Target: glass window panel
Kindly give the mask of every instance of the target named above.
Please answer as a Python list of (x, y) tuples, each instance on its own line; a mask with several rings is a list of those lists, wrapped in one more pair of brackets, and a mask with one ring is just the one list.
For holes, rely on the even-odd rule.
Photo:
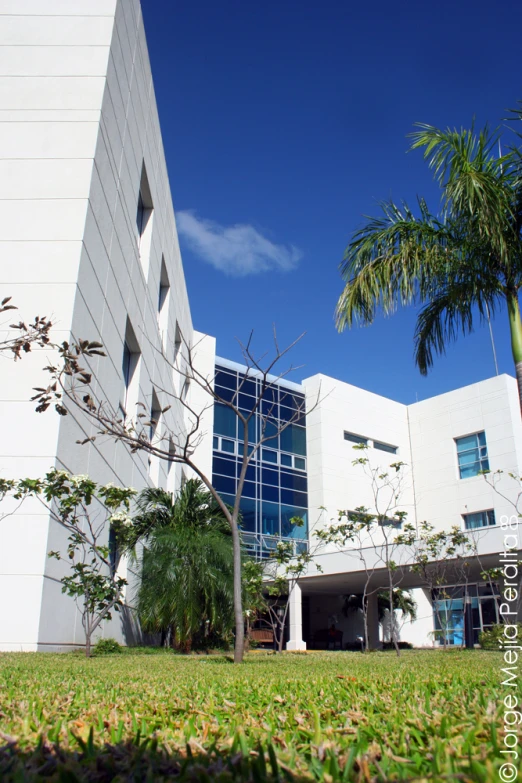
[(228, 440), (222, 437), (221, 442), (221, 450), (225, 452), (227, 452), (233, 454), (235, 453), (235, 441)]
[(256, 475), (256, 466), (251, 464), (250, 463), (247, 467), (245, 476), (246, 480), (251, 481), (256, 481), (257, 476)]
[(252, 498), (256, 498), (256, 485), (254, 482), (246, 481), (245, 480), (242, 494), (247, 497)]
[(214, 406), (214, 430), (215, 434), (233, 438), (237, 438), (236, 429), (236, 416), (232, 409), (222, 404), (216, 403)]
[(236, 482), (235, 478), (230, 478), (219, 475), (213, 475), (213, 484), (216, 490), (221, 493), (222, 492), (231, 494), (235, 494), (236, 490)]
[(456, 439), (457, 447), (457, 452), (467, 451), (473, 449), (477, 447), (477, 434), (467, 436)]
[(279, 444), (279, 440), (278, 435), (279, 427), (272, 422), (266, 420), (260, 420), (259, 427), (260, 436), (269, 439), (265, 441), (268, 447), (268, 448), (277, 449)]
[(261, 480), (263, 484), (269, 484), (275, 486), (279, 486), (279, 473), (276, 471), (268, 469), (263, 467), (261, 473)]
[(294, 412), (300, 410), (304, 410), (305, 407), (304, 398), (291, 392), (281, 389), (280, 394), (280, 403)]
[(265, 462), (273, 463), (277, 464), (277, 452), (264, 448), (262, 450), (262, 461)]
[[(291, 455), (282, 453), (280, 455), (280, 463), (285, 466), (292, 467), (293, 459)], [(300, 460), (303, 462), (304, 464), (304, 460)], [(299, 459), (301, 458), (297, 458), (295, 459)]]
[[(308, 538), (308, 513), (306, 509), (298, 507), (286, 505), (281, 505), (281, 536), (288, 538), (293, 538), (301, 540)], [(304, 523), (303, 527), (291, 523), (290, 520), (295, 517), (300, 517)]]
[(351, 442), (358, 444), (363, 444), (368, 445), (368, 439), (362, 436), (349, 432), (344, 431), (344, 439)]
[(235, 390), (237, 387), (237, 378), (236, 374), (229, 373), (222, 370), (217, 370), (215, 377), (215, 384), (226, 388)]
[(136, 218), (136, 224), (138, 232), (140, 239), (144, 231), (145, 225), (145, 208), (141, 192), (138, 195), (138, 200)]
[(238, 397), (238, 407), (250, 413), (254, 408), (256, 404), (256, 398), (239, 392)]
[(489, 470), (489, 464), (485, 436), (485, 432), (475, 433), (475, 434), (456, 439), (456, 443), (460, 476), (462, 478), (476, 476), (480, 471)]
[(235, 501), (235, 497), (232, 495), (227, 494), (222, 492), (218, 492), (224, 502), (229, 506), (233, 506)]
[(280, 433), (280, 447), (282, 451), (289, 452), (303, 456), (306, 456), (306, 431), (304, 428), (291, 424)]
[(288, 421), (292, 419), (295, 415), (295, 411), (280, 404), (279, 409), (279, 417), (281, 421)]
[(242, 519), (242, 529), (251, 532), (256, 532), (256, 520), (257, 516), (256, 509), (256, 500), (246, 497), (242, 497), (240, 503)]
[(482, 622), (484, 626), (492, 625), (497, 623), (497, 611), (496, 602), (494, 598), (486, 598), (481, 600)]
[(374, 448), (388, 453), (396, 454), (397, 452), (397, 447), (381, 442), (377, 441), (373, 441), (373, 444)]
[(278, 536), (280, 534), (279, 525), (279, 505), (275, 503), (263, 501), (262, 507), (261, 532), (265, 535), (274, 535)]
[(277, 387), (269, 386), (264, 390), (263, 397), (263, 401), (271, 403), (277, 403), (279, 398), (278, 391)]
[(279, 494), (279, 486), (263, 485), (261, 487), (261, 492), (263, 500), (267, 500), (272, 501), (278, 504), (280, 499)]
[(296, 469), (302, 470), (306, 470), (306, 460), (300, 457), (295, 456), (294, 461), (294, 465)]
[(256, 397), (258, 393), (256, 380), (252, 379), (247, 379), (240, 375), (239, 377), (238, 386), (241, 392), (241, 393)]
[(268, 416), (272, 419), (279, 419), (279, 408), (278, 404), (270, 400), (263, 399), (261, 403), (261, 410), (262, 414)]
[(281, 473), (281, 486), (285, 488), (292, 489), (304, 492), (308, 491), (307, 490), (307, 478), (300, 474), (283, 471)]
[(463, 515), (465, 527), (465, 529), (473, 529), (495, 525), (495, 515), (494, 510), (481, 511)]
[(231, 477), (235, 477), (236, 473), (236, 461), (220, 457), (214, 455), (213, 460), (213, 474), (219, 474)]
[(475, 466), (475, 462), (471, 466), (463, 467), (460, 468), (460, 477), (463, 478), (472, 477), (476, 476), (478, 471), (477, 470)]
[(285, 504), (301, 506), (306, 506), (308, 502), (307, 493), (297, 492), (293, 490), (281, 489), (281, 502)]
[(236, 392), (232, 389), (224, 388), (226, 387), (216, 386), (215, 389), (216, 394), (222, 399), (228, 401), (232, 401)]
[(213, 438), (213, 448), (215, 449), (219, 449), (219, 438), (215, 436)]

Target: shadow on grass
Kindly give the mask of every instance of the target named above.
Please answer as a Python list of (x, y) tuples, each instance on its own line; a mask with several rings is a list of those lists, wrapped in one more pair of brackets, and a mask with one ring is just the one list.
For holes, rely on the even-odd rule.
[(250, 782), (255, 783), (292, 781), (296, 783), (310, 780), (292, 772), (277, 761), (273, 747), (269, 746), (267, 752), (232, 749), (227, 753), (207, 751), (188, 745), (185, 752), (169, 753), (158, 745), (154, 739), (114, 744), (106, 744), (100, 747), (93, 743), (92, 734), (87, 742), (79, 741), (80, 749), (76, 752), (42, 740), (36, 748), (20, 749), (12, 739), (0, 747), (0, 782), (5, 783), (84, 783), (109, 783), (114, 780), (136, 783), (160, 780), (193, 781), (219, 781), (223, 783)]

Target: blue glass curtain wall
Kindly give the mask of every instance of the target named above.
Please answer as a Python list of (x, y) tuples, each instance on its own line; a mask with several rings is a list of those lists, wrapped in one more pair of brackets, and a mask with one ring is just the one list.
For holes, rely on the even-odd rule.
[[(304, 409), (304, 395), (279, 385), (267, 390), (259, 411), (250, 421), (246, 435), (250, 448), (264, 435), (272, 436), (255, 455), (248, 468), (241, 503), (242, 521), (245, 543), (259, 554), (274, 548), (280, 538), (305, 542), (308, 538), (308, 493), (306, 463), (306, 440), (305, 417), (290, 424), (281, 432), (277, 430), (292, 418), (297, 410)], [(214, 403), (213, 482), (225, 501), (232, 505), (237, 487), (245, 439), (244, 429), (231, 409), (221, 403)], [(235, 401), (242, 410), (249, 412), (253, 409), (259, 389), (259, 381), (225, 367), (216, 366), (215, 389), (223, 399)], [(297, 517), (304, 521), (301, 527), (290, 520)]]

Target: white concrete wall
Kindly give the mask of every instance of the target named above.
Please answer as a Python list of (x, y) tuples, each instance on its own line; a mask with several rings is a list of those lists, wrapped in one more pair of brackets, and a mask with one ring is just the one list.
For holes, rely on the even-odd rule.
[[(321, 375), (317, 375), (303, 381), (309, 410), (319, 398), (319, 403), (307, 416), (307, 434), (309, 501), (311, 526), (322, 527), (337, 519), (339, 510), (351, 510), (363, 506), (382, 513), (392, 509), (390, 493), (382, 492), (376, 506), (370, 478), (361, 465), (353, 465), (353, 461), (360, 457), (367, 456), (371, 468), (379, 468), (394, 475), (394, 470), (389, 468), (391, 463), (401, 461), (405, 463), (402, 473), (404, 485), (397, 510), (407, 511), (409, 521), (415, 522), (411, 468), (411, 457), (406, 406), (343, 382)], [(396, 455), (369, 447), (365, 453), (353, 448), (354, 444), (344, 439), (345, 431), (399, 447)]]
[[(12, 295), (25, 319), (42, 312), (54, 317), (54, 339), (83, 338), (102, 341), (108, 356), (91, 362), (99, 396), (116, 407), (123, 397), (122, 356), (127, 319), (131, 324), (141, 351), (136, 397), (149, 411), (154, 387), (162, 407), (172, 404), (158, 428), (179, 431), (186, 427), (185, 411), (173, 397), (178, 390), (171, 365), (177, 323), (188, 341), (192, 341), (192, 324), (184, 279), (140, 6), (138, 0), (48, 0), (0, 0), (0, 188), (4, 206), (0, 220), (3, 257), (1, 296)], [(77, 413), (61, 420), (51, 412), (39, 417), (28, 400), (33, 385), (42, 385), (45, 352), (37, 352), (17, 366), (2, 390), (1, 423), (7, 436), (1, 439), (0, 468), (2, 476), (42, 475), (53, 463), (76, 473), (87, 473), (96, 480), (141, 488), (153, 481), (175, 490), (182, 474), (142, 455), (131, 457), (123, 446), (109, 441), (80, 446), (75, 441), (95, 432), (93, 426)], [(64, 532), (42, 515), (24, 506), (16, 516), (0, 521), (0, 593), (18, 596), (0, 625), (0, 649), (61, 649), (84, 641), (74, 602), (61, 595), (61, 564), (47, 559), (47, 550), (64, 548)], [(139, 248), (136, 214), (143, 164), (146, 172), (154, 209), (148, 228), (147, 255)], [(158, 322), (158, 301), (162, 262), (170, 285), (167, 311)], [(105, 630), (105, 634), (132, 641), (133, 628), (116, 619)], [(132, 603), (133, 587), (128, 587), (127, 600)]]
[[(189, 407), (200, 418), (199, 430), (196, 448), (194, 452), (194, 461), (207, 477), (212, 481), (212, 464), (214, 409), (213, 397), (194, 381), (190, 385), (188, 400)], [(194, 331), (193, 338), (193, 361), (198, 373), (212, 384), (215, 376), (216, 352), (216, 338)], [(195, 416), (189, 412), (188, 417), (195, 421)]]
[(513, 514), (518, 491), (516, 483), (506, 475), (499, 479), (498, 488), (505, 498), (489, 486), (483, 475), (461, 479), (459, 475), (455, 438), (482, 431), (486, 434), (490, 470), (522, 474), (521, 450), (522, 446), (522, 426), (515, 379), (505, 375), (501, 375), (409, 406), (408, 411), (410, 425), (417, 517), (419, 521), (426, 520), (440, 529), (446, 529), (454, 525), (464, 526), (461, 515), (494, 508), (498, 525), (502, 514)]

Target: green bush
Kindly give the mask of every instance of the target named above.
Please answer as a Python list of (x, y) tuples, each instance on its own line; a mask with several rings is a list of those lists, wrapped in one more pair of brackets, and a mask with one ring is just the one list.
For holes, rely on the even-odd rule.
[(94, 647), (94, 655), (108, 655), (117, 653), (121, 653), (123, 650), (122, 646), (113, 638), (103, 638), (99, 639)]
[[(488, 650), (495, 650), (497, 651), (501, 649), (500, 641), (507, 638), (504, 634), (504, 625), (500, 624), (492, 626), (489, 630), (482, 632), (479, 636), (479, 641), (481, 648)], [(517, 623), (517, 638), (519, 642), (522, 641), (522, 623)]]

